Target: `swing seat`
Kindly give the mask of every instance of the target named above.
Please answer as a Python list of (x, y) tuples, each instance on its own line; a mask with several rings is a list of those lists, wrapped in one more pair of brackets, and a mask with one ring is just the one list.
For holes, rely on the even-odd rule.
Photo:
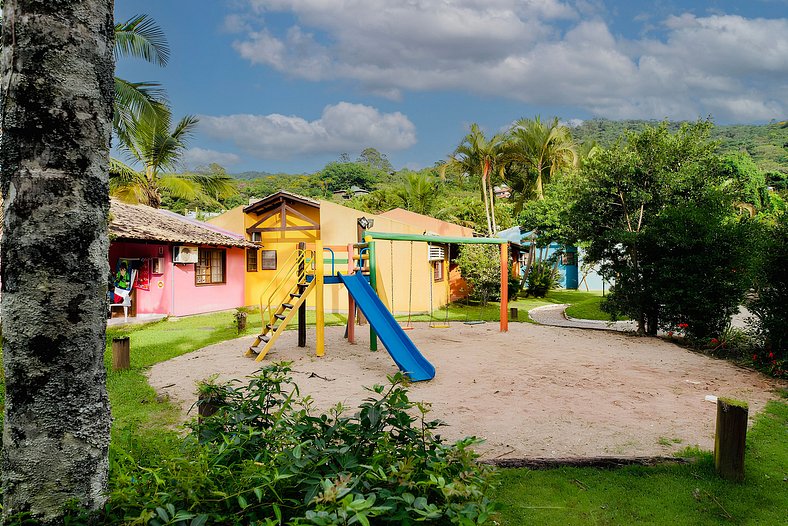
[(448, 324), (432, 324), (428, 327), (433, 328), (441, 329), (450, 328), (450, 325)]
[(465, 321), (464, 324), (467, 325), (476, 325), (485, 324), (486, 322), (487, 321), (479, 320), (474, 320), (472, 321)]

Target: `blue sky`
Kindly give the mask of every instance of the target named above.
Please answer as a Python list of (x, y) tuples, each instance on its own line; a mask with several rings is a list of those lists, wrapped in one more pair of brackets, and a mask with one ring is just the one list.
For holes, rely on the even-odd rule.
[(694, 119), (711, 115), (717, 123), (759, 123), (785, 119), (788, 106), (788, 0), (653, 1), (553, 0), (116, 0), (116, 20), (125, 20), (140, 12), (152, 16), (165, 32), (173, 52), (166, 69), (124, 58), (117, 65), (117, 75), (133, 81), (156, 80), (165, 86), (176, 117), (194, 113), (201, 121), (184, 160), (187, 168), (217, 162), (232, 172), (250, 170), (296, 172), (314, 172), (346, 151), (352, 158), (369, 145), (388, 155), (396, 168), (428, 166), (448, 156), (474, 121), (493, 134), (520, 117), (556, 116), (569, 123), (594, 117)]

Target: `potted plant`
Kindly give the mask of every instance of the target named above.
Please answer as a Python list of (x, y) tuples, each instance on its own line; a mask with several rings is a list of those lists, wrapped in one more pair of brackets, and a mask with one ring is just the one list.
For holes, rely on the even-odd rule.
[(246, 329), (248, 313), (244, 308), (238, 308), (234, 314), (234, 322), (236, 326), (238, 334), (242, 333)]

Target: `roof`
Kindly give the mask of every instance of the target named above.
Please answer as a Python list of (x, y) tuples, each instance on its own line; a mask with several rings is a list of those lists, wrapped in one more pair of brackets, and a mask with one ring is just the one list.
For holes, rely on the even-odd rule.
[(197, 221), (167, 210), (157, 209), (142, 205), (130, 205), (112, 198), (111, 203), (111, 219), (109, 227), (110, 236), (115, 240), (142, 241), (235, 247), (243, 247), (254, 248), (255, 244), (248, 241), (242, 236), (203, 222)]
[(244, 208), (243, 213), (249, 213), (262, 214), (269, 210), (278, 206), (281, 202), (285, 201), (298, 202), (316, 208), (320, 208), (320, 202), (316, 200), (287, 191), (283, 190), (279, 191), (264, 198)]
[(409, 225), (414, 226), (422, 230), (426, 233), (430, 233), (447, 236), (464, 237), (473, 237), (473, 229), (435, 218), (400, 208), (396, 208), (377, 215), (396, 220)]

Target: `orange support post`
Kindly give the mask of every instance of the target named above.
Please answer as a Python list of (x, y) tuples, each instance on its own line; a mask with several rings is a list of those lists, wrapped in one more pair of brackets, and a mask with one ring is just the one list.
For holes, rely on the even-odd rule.
[(500, 332), (508, 332), (508, 244), (503, 242), (500, 246), (500, 259), (501, 281), (500, 323)]
[[(354, 344), (355, 342), (355, 312), (356, 308), (354, 299), (348, 291), (348, 310), (347, 333), (347, 338), (349, 343)], [(353, 274), (354, 270), (354, 259), (353, 261), (354, 249), (353, 244), (347, 244), (348, 258), (348, 275)]]

